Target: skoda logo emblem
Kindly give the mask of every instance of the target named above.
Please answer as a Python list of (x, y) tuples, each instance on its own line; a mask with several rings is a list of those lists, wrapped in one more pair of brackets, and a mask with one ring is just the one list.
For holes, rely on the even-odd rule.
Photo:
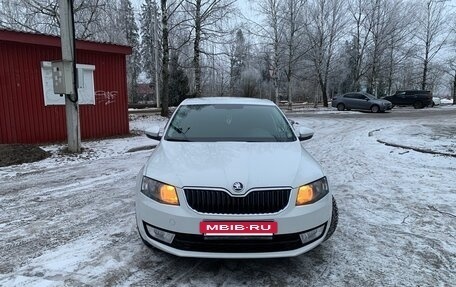
[(241, 192), (242, 191), (244, 187), (242, 183), (238, 182), (235, 182), (233, 185), (233, 190), (237, 192)]

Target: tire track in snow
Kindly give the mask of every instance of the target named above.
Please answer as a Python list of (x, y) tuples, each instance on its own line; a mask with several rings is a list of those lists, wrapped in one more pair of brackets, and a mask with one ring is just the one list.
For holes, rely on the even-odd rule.
[[(109, 224), (125, 214), (133, 218), (133, 194), (134, 178), (140, 167), (139, 163), (136, 168), (131, 170), (130, 166), (136, 166), (130, 162), (144, 162), (144, 155), (136, 155), (123, 160), (115, 161), (108, 159), (102, 159), (92, 162), (74, 165), (57, 170), (53, 170), (45, 174), (32, 174), (22, 177), (22, 188), (9, 192), (2, 192), (15, 184), (15, 178), (7, 180), (5, 184), (0, 187), (2, 191), (1, 203), (5, 210), (0, 216), (0, 220), (4, 232), (2, 238), (8, 243), (0, 246), (0, 257), (9, 259), (0, 263), (0, 271), (12, 271), (14, 267), (58, 247), (95, 230), (108, 228)], [(121, 166), (117, 166), (111, 162), (116, 162)]]

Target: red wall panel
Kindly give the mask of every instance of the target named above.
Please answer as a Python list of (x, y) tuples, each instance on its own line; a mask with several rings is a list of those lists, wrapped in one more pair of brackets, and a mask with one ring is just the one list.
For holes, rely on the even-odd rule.
[[(0, 144), (11, 143), (36, 143), (66, 141), (66, 119), (64, 106), (45, 106), (41, 77), (41, 62), (61, 59), (60, 47), (5, 41), (0, 40)], [(125, 54), (108, 52), (98, 52), (93, 50), (77, 50), (77, 63), (95, 65), (94, 78), (94, 85), (96, 93), (96, 105), (80, 105), (81, 138), (86, 139), (98, 138), (129, 134)]]

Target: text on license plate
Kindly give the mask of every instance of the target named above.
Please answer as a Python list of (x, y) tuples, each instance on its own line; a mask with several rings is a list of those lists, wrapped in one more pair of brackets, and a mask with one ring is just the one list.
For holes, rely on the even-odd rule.
[(277, 222), (269, 221), (243, 222), (237, 221), (229, 222), (231, 221), (201, 221), (200, 224), (200, 233), (210, 236), (211, 235), (221, 235), (228, 236), (232, 235), (234, 236), (245, 235), (243, 236), (251, 235), (249, 236), (256, 235), (260, 236), (271, 235), (276, 234), (278, 230), (278, 226)]

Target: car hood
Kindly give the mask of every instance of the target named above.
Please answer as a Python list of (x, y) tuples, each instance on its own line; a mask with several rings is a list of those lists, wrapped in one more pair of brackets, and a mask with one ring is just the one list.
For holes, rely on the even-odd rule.
[(206, 187), (223, 188), (231, 191), (234, 182), (241, 182), (244, 186), (244, 193), (252, 188), (273, 187), (295, 187), (315, 181), (323, 176), (320, 165), (308, 154), (299, 142), (275, 143), (220, 142), (176, 142), (162, 141), (152, 154), (144, 169), (144, 175), (159, 181), (181, 187)]

